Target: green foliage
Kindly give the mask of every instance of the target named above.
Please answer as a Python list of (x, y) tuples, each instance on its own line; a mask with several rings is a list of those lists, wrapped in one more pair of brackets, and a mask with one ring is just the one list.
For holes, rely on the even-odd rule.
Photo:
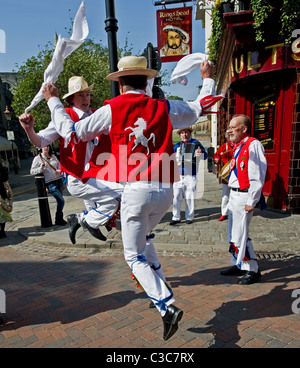
[(270, 1), (266, 0), (251, 0), (251, 6), (253, 10), (253, 14), (254, 20), (253, 26), (256, 31), (256, 41), (260, 41), (264, 42), (265, 41), (264, 37), (264, 33), (263, 26), (266, 20), (269, 16), (273, 9), (272, 4), (271, 6)]
[(283, 0), (283, 5), (281, 9), (281, 23), (282, 25), (281, 34), (285, 39), (285, 43), (287, 44), (291, 43), (292, 33), (294, 29), (299, 28), (300, 16), (300, 1), (298, 0)]
[[(66, 58), (63, 71), (55, 84), (58, 88), (60, 96), (61, 97), (68, 92), (68, 81), (71, 76), (78, 75), (82, 75), (90, 86), (94, 82), (94, 88), (92, 92), (92, 107), (96, 108), (103, 105), (104, 100), (111, 98), (110, 83), (106, 78), (109, 73), (109, 54), (107, 48), (95, 43), (91, 40), (87, 40), (79, 48)], [(53, 48), (49, 49), (49, 43), (38, 55), (30, 58), (18, 69), (18, 73), (24, 77), (14, 91), (14, 98), (12, 106), (16, 115), (19, 116), (31, 102), (34, 97), (40, 89), (43, 82), (43, 75), (52, 58)], [(46, 127), (50, 120), (50, 113), (45, 101), (41, 101), (31, 112), (35, 117), (37, 131)], [(119, 54), (128, 50), (126, 50), (118, 50)]]
[[(22, 80), (18, 84), (13, 91), (14, 97), (12, 104), (14, 111), (17, 116), (24, 112), (25, 108), (30, 105), (31, 101), (40, 89), (43, 81), (43, 75), (44, 71), (50, 62), (52, 55), (52, 51), (48, 49), (48, 44), (45, 49), (39, 52), (37, 56), (34, 56), (27, 60), (26, 64), (18, 68), (17, 72), (22, 76)], [(40, 127), (40, 122), (50, 122), (50, 114), (45, 101), (42, 101), (37, 107), (36, 109), (32, 111), (37, 118), (37, 123), (39, 129)]]
[(264, 33), (264, 24), (266, 20), (272, 16), (274, 11), (274, 7), (280, 8), (280, 17), (279, 21), (281, 24), (280, 37), (281, 35), (287, 45), (290, 43), (293, 30), (299, 26), (300, 14), (300, 1), (298, 0), (251, 0), (251, 6), (254, 11), (253, 15), (254, 19), (254, 23), (253, 26), (256, 30), (256, 40), (259, 41), (265, 42)]
[(221, 2), (216, 2), (215, 6), (212, 10), (212, 33), (210, 38), (209, 39), (208, 52), (209, 56), (209, 60), (215, 65), (218, 57), (218, 51), (220, 42), (223, 32), (223, 15), (221, 7)]
[[(283, 38), (286, 44), (291, 43), (291, 37), (294, 29), (299, 28), (300, 20), (300, 0), (251, 0), (250, 3), (253, 10), (253, 16), (254, 20), (253, 27), (255, 30), (256, 41), (261, 42), (265, 42), (264, 29), (266, 21), (274, 15), (274, 8), (276, 7), (280, 9), (280, 18), (278, 20), (281, 24), (280, 36)], [(223, 22), (222, 5), (223, 0), (217, 0), (215, 6), (212, 10), (212, 34), (210, 38), (208, 47), (210, 60), (216, 65), (218, 58), (219, 47), (223, 32)]]
[(177, 96), (169, 95), (167, 94), (166, 98), (169, 100), (183, 100), (183, 98)]

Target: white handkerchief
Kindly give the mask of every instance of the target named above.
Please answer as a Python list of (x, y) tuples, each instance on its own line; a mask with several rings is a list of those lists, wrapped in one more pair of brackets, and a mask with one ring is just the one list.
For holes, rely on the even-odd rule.
[(182, 58), (177, 64), (171, 76), (170, 80), (173, 84), (178, 83), (185, 85), (189, 84), (188, 83), (188, 79), (187, 79), (186, 75), (195, 69), (200, 66), (203, 61), (208, 59), (208, 55), (207, 54), (199, 53), (193, 53)]
[(63, 38), (59, 35), (51, 62), (48, 66), (44, 73), (44, 82), (41, 87), (41, 88), (30, 104), (25, 110), (26, 113), (37, 105), (43, 98), (42, 90), (45, 84), (51, 82), (56, 82), (60, 73), (63, 71), (63, 66), (65, 58), (78, 48), (84, 41), (88, 35), (89, 31), (88, 25), (86, 17), (84, 1), (83, 1), (80, 6), (75, 17), (73, 25), (73, 31), (70, 39)]
[(147, 84), (146, 90), (146, 94), (151, 97), (153, 96), (153, 92), (152, 91), (154, 83), (154, 78), (150, 78), (152, 79), (148, 79)]

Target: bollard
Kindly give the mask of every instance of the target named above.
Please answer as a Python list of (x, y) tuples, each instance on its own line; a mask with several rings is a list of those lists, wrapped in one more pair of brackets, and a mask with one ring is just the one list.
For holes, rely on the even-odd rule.
[(212, 172), (213, 170), (213, 163), (214, 149), (213, 147), (209, 147), (207, 150), (208, 155), (207, 164), (208, 172)]
[(51, 216), (48, 199), (46, 191), (44, 176), (40, 175), (36, 176), (35, 177), (35, 181), (37, 189), (40, 213), (41, 227), (49, 227), (53, 226)]

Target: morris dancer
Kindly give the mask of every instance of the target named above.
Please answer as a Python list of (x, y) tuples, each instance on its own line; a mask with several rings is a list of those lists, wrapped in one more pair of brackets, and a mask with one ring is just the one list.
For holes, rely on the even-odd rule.
[(250, 137), (251, 127), (251, 121), (248, 116), (240, 114), (233, 117), (229, 124), (228, 130), (229, 134), (229, 139), (235, 144), (233, 157), (230, 163), (230, 172), (228, 185), (230, 189), (229, 204), (228, 240), (230, 244), (229, 250), (232, 254), (231, 264), (235, 265), (221, 272), (223, 276), (234, 275), (244, 275), (237, 283), (246, 285), (254, 283), (258, 281), (261, 275), (258, 266), (252, 242), (248, 236), (250, 222), (252, 218), (254, 209), (261, 197), (261, 192), (264, 184), (267, 166), (263, 145), (256, 138)]
[[(60, 142), (60, 156), (61, 170), (64, 174), (66, 178), (67, 189), (72, 196), (83, 199), (87, 212), (69, 215), (67, 218), (69, 225), (69, 235), (72, 243), (76, 244), (75, 235), (80, 226), (88, 230), (94, 237), (105, 242), (106, 238), (100, 230), (99, 226), (107, 224), (113, 217), (118, 208), (120, 194), (102, 197), (100, 202), (100, 195), (99, 186), (80, 181), (94, 150), (96, 151), (95, 156), (103, 149), (99, 146), (104, 143), (105, 137), (100, 141), (97, 137), (93, 140), (84, 142), (82, 141), (75, 145), (71, 143), (66, 147), (63, 139), (57, 132), (53, 122), (50, 122), (47, 128), (37, 133), (34, 130), (34, 120), (33, 115), (27, 113), (20, 115), (19, 120), (27, 135), (31, 142), (37, 147), (44, 147), (50, 144), (58, 138)], [(63, 96), (70, 107), (65, 109), (74, 123), (76, 123), (93, 113), (96, 109), (90, 109), (90, 94), (93, 88), (93, 84), (89, 86), (82, 76), (74, 76), (69, 79), (68, 86), (68, 93)], [(104, 150), (107, 150), (107, 141)]]
[[(47, 84), (43, 89), (44, 96), (52, 113), (52, 117), (58, 131), (68, 142), (75, 139), (89, 140), (100, 134), (110, 134), (112, 145), (112, 155), (107, 157), (107, 165), (99, 168), (96, 164), (89, 167), (90, 175), (109, 181), (123, 182), (124, 190), (122, 194), (121, 213), (122, 238), (125, 258), (133, 273), (147, 294), (155, 304), (162, 316), (164, 329), (163, 336), (164, 340), (168, 339), (178, 330), (178, 323), (182, 317), (183, 311), (173, 305), (174, 301), (173, 294), (166, 285), (162, 270), (152, 242), (147, 242), (146, 237), (159, 222), (171, 205), (173, 196), (172, 184), (178, 175), (178, 168), (174, 155), (172, 140), (172, 130), (186, 127), (195, 123), (202, 112), (200, 96), (194, 102), (156, 100), (146, 95), (147, 78), (154, 78), (159, 72), (147, 68), (147, 59), (143, 57), (128, 56), (121, 59), (118, 64), (118, 71), (107, 76), (109, 80), (118, 81), (121, 95), (110, 100), (92, 115), (74, 125), (65, 112), (61, 103), (58, 98), (58, 91), (52, 83)], [(212, 64), (206, 61), (201, 66), (201, 71), (203, 82), (202, 95), (210, 95), (215, 102), (222, 97), (213, 97), (214, 92), (213, 69)], [(161, 155), (169, 157), (168, 163), (164, 165)], [(137, 126), (142, 128), (136, 131), (135, 140), (131, 134)], [(138, 125), (142, 118), (147, 126), (143, 129), (144, 124)], [(169, 172), (169, 176), (165, 176), (165, 170)], [(146, 248), (151, 246), (151, 252)], [(151, 260), (146, 258), (151, 254)]]

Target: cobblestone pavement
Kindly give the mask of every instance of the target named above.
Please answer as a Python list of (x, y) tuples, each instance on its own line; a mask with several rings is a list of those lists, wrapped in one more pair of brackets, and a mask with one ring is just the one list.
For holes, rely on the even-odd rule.
[[(212, 173), (206, 176), (206, 189), (203, 198), (197, 200), (196, 218), (192, 226), (182, 223), (174, 227), (169, 226), (170, 210), (155, 230), (154, 239), (167, 280), (173, 290), (177, 305), (185, 312), (177, 333), (166, 343), (162, 338), (163, 331), (161, 317), (157, 311), (148, 308), (149, 300), (133, 283), (129, 269), (124, 260), (119, 232), (115, 231), (108, 241), (99, 245), (85, 233), (79, 234), (78, 246), (69, 246), (67, 227), (61, 228), (42, 229), (39, 225), (39, 213), (35, 193), (21, 193), (16, 195), (13, 216), (15, 222), (8, 224), (7, 238), (0, 240), (0, 287), (6, 295), (6, 311), (2, 315), (4, 322), (0, 327), (0, 348), (53, 348), (90, 347), (113, 348), (208, 348), (212, 347), (279, 348), (300, 348), (300, 306), (299, 217), (269, 211), (257, 212), (252, 221), (251, 236), (258, 254), (262, 277), (259, 283), (247, 286), (237, 285), (237, 278), (220, 276), (220, 270), (229, 266), (226, 241), (226, 222), (219, 222), (220, 187)], [(66, 195), (66, 214), (74, 212), (82, 205)], [(54, 202), (49, 198), (52, 214)]]
[[(205, 256), (200, 254), (165, 255), (159, 251), (162, 266), (176, 298), (176, 305), (185, 312), (177, 333), (167, 343), (162, 340), (162, 322), (157, 310), (148, 309), (149, 299), (137, 288), (131, 279), (130, 271), (124, 260), (120, 250), (81, 249), (77, 254), (66, 253), (64, 248), (51, 246), (46, 250), (39, 244), (34, 244), (16, 234), (14, 244), (2, 244), (0, 249), (1, 267), (1, 288), (6, 292), (6, 312), (4, 316), (5, 324), (0, 327), (0, 347), (25, 348), (51, 347), (60, 348), (80, 347), (123, 348), (206, 348), (211, 347), (300, 348), (299, 256), (293, 256), (260, 260), (260, 267), (263, 275), (260, 283), (246, 286), (238, 285), (235, 277), (223, 277), (218, 272), (229, 264), (227, 257), (220, 255)], [(292, 296), (296, 289), (299, 293)]]

